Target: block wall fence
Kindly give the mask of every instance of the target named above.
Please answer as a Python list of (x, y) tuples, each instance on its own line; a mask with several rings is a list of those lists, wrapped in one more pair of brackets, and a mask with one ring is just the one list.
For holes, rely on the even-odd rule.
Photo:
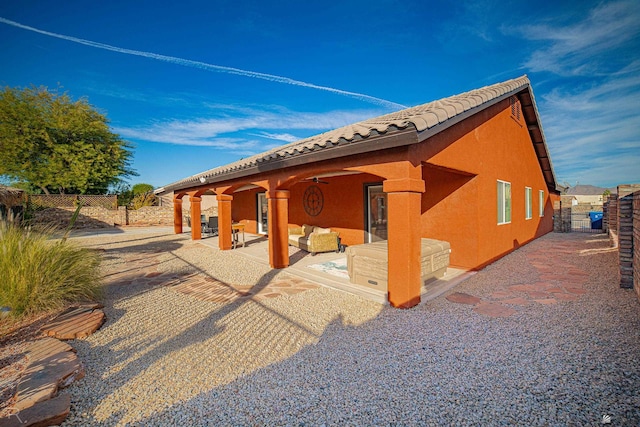
[(633, 286), (640, 300), (640, 191), (633, 193)]
[[(82, 207), (73, 229), (104, 228), (122, 226), (173, 226), (173, 206), (146, 206), (136, 210), (131, 210), (122, 206), (117, 209), (108, 209), (101, 207)], [(34, 211), (33, 222), (41, 224), (50, 224), (60, 227), (67, 227), (75, 210), (73, 207), (57, 207)], [(217, 215), (217, 206), (200, 212), (208, 217)], [(190, 215), (190, 210), (182, 210), (185, 217)], [(185, 219), (184, 224), (188, 224)]]
[(609, 196), (606, 206), (605, 221), (613, 247), (618, 247), (619, 271), (619, 280), (621, 288), (633, 288), (640, 300), (640, 183), (631, 185), (618, 185), (618, 194)]

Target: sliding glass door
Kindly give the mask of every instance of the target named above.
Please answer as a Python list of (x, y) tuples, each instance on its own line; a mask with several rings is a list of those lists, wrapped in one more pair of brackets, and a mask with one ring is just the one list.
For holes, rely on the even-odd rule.
[(262, 192), (257, 194), (257, 216), (258, 234), (268, 234), (268, 204), (266, 197), (266, 193)]
[(387, 240), (387, 194), (383, 192), (383, 185), (368, 185), (365, 187), (366, 199), (366, 232), (365, 241), (369, 243), (383, 240)]

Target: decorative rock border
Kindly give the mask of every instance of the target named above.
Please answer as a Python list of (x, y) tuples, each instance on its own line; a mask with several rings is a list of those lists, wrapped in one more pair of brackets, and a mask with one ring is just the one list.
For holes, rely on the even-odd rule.
[(42, 332), (48, 336), (30, 344), (26, 350), (29, 363), (18, 385), (13, 407), (14, 413), (8, 417), (0, 418), (0, 426), (36, 426), (40, 427), (57, 425), (63, 422), (70, 412), (70, 397), (66, 394), (57, 395), (59, 390), (67, 387), (74, 382), (84, 377), (84, 367), (71, 346), (59, 340), (87, 337), (94, 332), (104, 323), (105, 317), (100, 304), (91, 304), (68, 309), (42, 328)]

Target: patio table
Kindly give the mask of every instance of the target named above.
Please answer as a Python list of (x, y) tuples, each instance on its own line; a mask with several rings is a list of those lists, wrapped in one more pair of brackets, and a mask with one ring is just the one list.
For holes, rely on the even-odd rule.
[(233, 240), (232, 238), (233, 249), (235, 249), (238, 245), (239, 241), (239, 237), (240, 231), (242, 234), (242, 245), (244, 248), (245, 244), (245, 224), (243, 223), (232, 223), (232, 234)]

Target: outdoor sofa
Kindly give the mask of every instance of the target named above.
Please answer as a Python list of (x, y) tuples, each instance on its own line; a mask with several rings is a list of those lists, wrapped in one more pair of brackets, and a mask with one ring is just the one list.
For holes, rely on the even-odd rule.
[(288, 243), (293, 246), (314, 254), (320, 252), (337, 252), (339, 247), (338, 242), (339, 233), (331, 231), (331, 229), (319, 227), (303, 223), (302, 227), (290, 227), (288, 231)]

